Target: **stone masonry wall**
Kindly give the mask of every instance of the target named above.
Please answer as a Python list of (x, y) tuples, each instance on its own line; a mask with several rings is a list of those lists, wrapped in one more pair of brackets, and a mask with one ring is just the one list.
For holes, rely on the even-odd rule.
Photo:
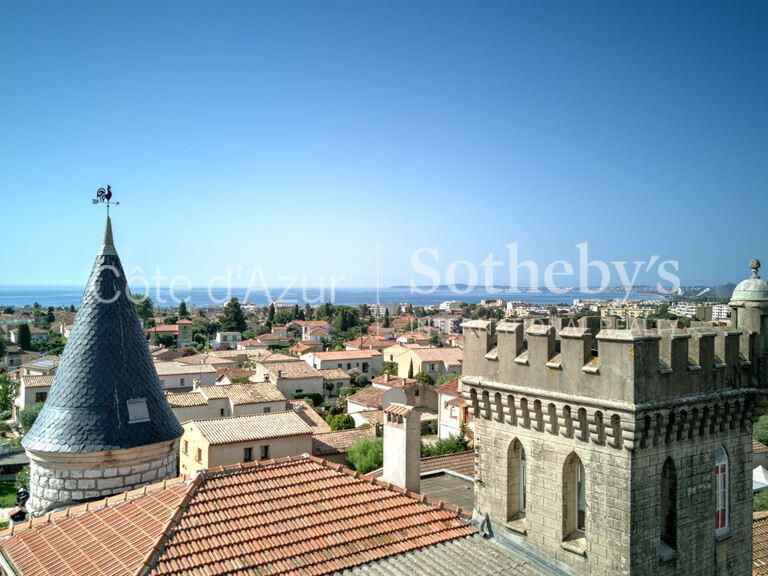
[(85, 501), (97, 499), (140, 487), (143, 485), (177, 476), (177, 454), (172, 451), (164, 455), (154, 455), (154, 459), (144, 461), (138, 460), (125, 463), (102, 464), (94, 467), (84, 468), (78, 465), (75, 459), (70, 467), (58, 463), (54, 465), (34, 460), (30, 461), (30, 500), (28, 507), (33, 514), (40, 514), (50, 510)]
[[(752, 511), (751, 470), (752, 448), (750, 430), (738, 428), (711, 435), (643, 448), (633, 453), (632, 498), (632, 575), (687, 576), (748, 576), (752, 574)], [(677, 558), (660, 562), (657, 550), (660, 534), (660, 521), (658, 513), (660, 502), (659, 486), (662, 467), (669, 456), (674, 462), (677, 474)], [(728, 454), (730, 478), (730, 529), (727, 537), (718, 540), (715, 536), (714, 512), (716, 496), (713, 473), (716, 451), (722, 445)]]
[[(527, 503), (524, 523), (527, 543), (582, 573), (607, 575), (629, 574), (630, 550), (630, 483), (631, 453), (626, 450), (551, 434), (520, 426), (512, 426), (505, 422), (480, 418), (476, 420), (475, 441), (476, 459), (475, 507), (482, 515), (488, 512), (498, 531), (507, 521), (507, 459), (509, 447), (516, 438), (521, 443), (526, 453)], [(586, 522), (584, 555), (564, 547), (563, 504), (564, 499), (574, 500), (571, 488), (563, 489), (563, 468), (572, 452), (579, 457), (585, 469)], [(512, 466), (510, 472), (514, 480), (517, 476)]]

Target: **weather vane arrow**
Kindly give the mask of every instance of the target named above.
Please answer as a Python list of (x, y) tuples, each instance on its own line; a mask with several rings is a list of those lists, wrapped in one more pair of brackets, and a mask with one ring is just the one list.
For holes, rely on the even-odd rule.
[(97, 191), (96, 198), (92, 199), (92, 204), (106, 204), (107, 208), (107, 216), (109, 216), (109, 209), (111, 205), (119, 205), (120, 203), (116, 201), (112, 203), (112, 195), (111, 186), (107, 184), (106, 188), (99, 188)]

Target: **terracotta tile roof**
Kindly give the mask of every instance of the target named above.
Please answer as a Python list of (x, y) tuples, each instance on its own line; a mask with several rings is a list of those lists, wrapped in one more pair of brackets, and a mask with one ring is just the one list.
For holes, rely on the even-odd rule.
[(21, 379), (22, 382), (26, 388), (43, 388), (51, 386), (53, 382), (54, 376), (50, 375), (45, 376), (22, 376)]
[(753, 571), (754, 576), (768, 576), (768, 512), (764, 511), (762, 512), (757, 512), (753, 514)]
[(217, 371), (211, 364), (189, 364), (178, 361), (155, 361), (155, 369), (159, 377), (179, 375), (185, 375), (208, 374)]
[(316, 327), (328, 327), (330, 326), (328, 322), (320, 320), (299, 320), (291, 322), (288, 326), (297, 325), (297, 326)]
[(393, 388), (406, 388), (420, 383), (417, 380), (395, 376), (388, 373), (383, 373), (371, 381), (375, 384), (386, 386)]
[(352, 350), (336, 351), (318, 352), (314, 353), (315, 358), (326, 361), (357, 359), (367, 359), (381, 356), (381, 352), (377, 350), (364, 349), (362, 350)]
[(231, 381), (235, 379), (242, 378), (247, 379), (254, 375), (255, 375), (255, 371), (251, 370), (232, 367), (231, 366), (218, 371), (217, 372), (217, 382), (220, 382), (225, 376)]
[(206, 405), (208, 401), (197, 391), (190, 391), (192, 392), (178, 393), (166, 393), (166, 399), (171, 407), (190, 407)]
[(438, 470), (449, 470), (474, 479), (474, 450), (467, 450), (467, 451), (430, 457), (422, 458), (420, 462), (421, 466), (421, 474)]
[(292, 400), (287, 403), (287, 409), (295, 412), (312, 430), (313, 434), (315, 434), (331, 432), (331, 428), (327, 423), (314, 409), (309, 403), (304, 400)]
[(301, 355), (302, 354), (315, 350), (315, 346), (310, 345), (303, 342), (299, 342), (289, 347), (289, 351), (297, 353)]
[(423, 362), (443, 362), (447, 365), (460, 365), (463, 358), (463, 349), (450, 347), (439, 348), (427, 347), (412, 350)]
[(365, 336), (344, 342), (344, 346), (351, 348), (364, 349), (370, 349), (381, 350), (388, 347), (393, 344), (393, 341), (382, 337), (370, 336)]
[(369, 386), (346, 398), (347, 403), (353, 403), (379, 410), (381, 409), (381, 402), (383, 397), (387, 390), (373, 386)]
[(237, 343), (242, 346), (259, 346), (266, 345), (256, 339), (248, 339), (246, 340), (242, 340), (241, 342)]
[(758, 454), (767, 453), (768, 453), (768, 446), (762, 443), (757, 441), (753, 441), (753, 452)]
[(175, 324), (160, 324), (146, 330), (149, 334), (160, 333), (174, 333), (174, 334), (178, 332), (178, 326)]
[(234, 405), (240, 405), (286, 401), (285, 396), (272, 384), (263, 382), (259, 383), (252, 382), (247, 384), (219, 384), (211, 386), (201, 386), (197, 389), (207, 398), (229, 398)]
[(305, 362), (301, 361), (292, 361), (288, 362), (273, 362), (263, 365), (273, 378), (278, 378), (278, 370), (280, 373), (279, 379), (297, 379), (318, 378), (322, 377), (319, 371)]
[(178, 362), (186, 364), (195, 365), (207, 364), (212, 365), (231, 365), (234, 363), (234, 359), (225, 358), (217, 356), (211, 353), (212, 354), (197, 354), (178, 358)]
[(292, 356), (280, 353), (276, 353), (268, 350), (263, 350), (253, 350), (249, 351), (249, 357), (260, 363), (265, 365), (269, 363), (282, 362), (300, 362), (300, 360)]
[(459, 376), (448, 381), (441, 385), (438, 389), (439, 394), (448, 395), (458, 397), (458, 392)]
[(318, 370), (321, 374), (324, 380), (350, 380), (350, 375), (343, 370), (338, 368), (329, 368), (327, 369), (320, 369)]
[(210, 445), (216, 445), (291, 436), (309, 435), (313, 432), (303, 419), (292, 411), (220, 418), (205, 420), (195, 420), (188, 422), (185, 426), (194, 427), (203, 435)]
[(147, 560), (151, 558), (156, 546), (172, 523), (195, 488), (195, 483), (183, 477), (87, 504), (59, 511), (13, 527), (0, 535), (0, 545), (20, 575), (51, 576), (65, 576), (130, 575), (137, 574)]
[(443, 510), (434, 506), (437, 502), (396, 489), (388, 489), (383, 483), (363, 477), (338, 465), (334, 466), (313, 458), (292, 457), (287, 459), (208, 472), (188, 504), (154, 565), (153, 574), (178, 576), (238, 574), (309, 576), (322, 575), (389, 556), (470, 535), (475, 531), (459, 518), (459, 509), (445, 504)]
[(313, 435), (313, 446), (312, 453), (316, 456), (324, 456), (341, 454), (345, 454), (352, 445), (362, 438), (373, 437), (375, 432), (373, 427), (367, 428), (358, 428)]
[(383, 424), (383, 410), (369, 410), (356, 413), (364, 419), (372, 426), (379, 426)]

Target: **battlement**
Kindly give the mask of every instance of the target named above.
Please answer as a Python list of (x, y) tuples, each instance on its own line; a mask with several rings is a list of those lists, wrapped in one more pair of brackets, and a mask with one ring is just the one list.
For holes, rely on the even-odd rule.
[(671, 327), (650, 330), (602, 328), (595, 336), (593, 328), (570, 325), (566, 327), (535, 324), (525, 327), (522, 323), (501, 321), (497, 326), (491, 321), (473, 320), (464, 323), (464, 348), (463, 375), (500, 384), (570, 395), (633, 404), (646, 403), (725, 390), (758, 387), (751, 369), (757, 353), (757, 335), (714, 325), (687, 330)]

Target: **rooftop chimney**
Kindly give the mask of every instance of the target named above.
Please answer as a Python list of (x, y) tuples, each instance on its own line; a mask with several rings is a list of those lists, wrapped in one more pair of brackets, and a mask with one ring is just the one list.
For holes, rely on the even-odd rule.
[(412, 492), (420, 492), (420, 415), (412, 406), (392, 402), (384, 408), (383, 451), (384, 462), (382, 480), (394, 484)]

